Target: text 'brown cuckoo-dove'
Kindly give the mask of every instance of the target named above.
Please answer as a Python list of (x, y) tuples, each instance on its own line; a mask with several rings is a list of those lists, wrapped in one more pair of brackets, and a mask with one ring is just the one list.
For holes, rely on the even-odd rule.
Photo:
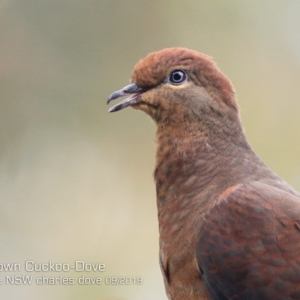
[(128, 94), (128, 98), (111, 108), (109, 112), (115, 112), (129, 106), (147, 113), (157, 124), (157, 148), (155, 172), (160, 239), (160, 262), (168, 298), (173, 300), (222, 299), (300, 299), (300, 195), (291, 187), (274, 173), (258, 158), (249, 145), (243, 132), (233, 86), (210, 58), (203, 54), (183, 48), (171, 48), (152, 53), (137, 63), (132, 75), (130, 84), (110, 96), (108, 102)]

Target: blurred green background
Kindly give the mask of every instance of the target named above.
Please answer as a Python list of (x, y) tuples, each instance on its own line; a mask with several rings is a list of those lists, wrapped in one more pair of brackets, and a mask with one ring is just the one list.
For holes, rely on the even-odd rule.
[[(106, 100), (110, 93), (126, 85), (136, 62), (150, 52), (173, 46), (184, 46), (203, 52), (213, 57), (221, 69), (232, 81), (236, 89), (246, 134), (252, 146), (260, 157), (277, 173), (296, 188), (300, 190), (300, 2), (296, 0), (279, 1), (275, 0), (185, 1), (102, 0), (98, 1), (82, 0), (1, 0), (0, 5), (0, 243), (0, 263), (21, 263), (21, 275), (69, 277), (143, 276), (143, 285), (42, 285), (35, 284), (15, 286), (1, 283), (0, 299), (48, 299), (135, 300), (166, 299), (158, 262), (158, 230), (154, 182), (152, 178), (155, 150), (154, 138), (155, 125), (148, 117), (129, 108), (118, 113), (107, 114)], [(27, 259), (37, 263), (52, 262), (74, 264), (75, 260), (106, 264), (106, 272), (27, 273), (22, 266)], [(18, 273), (1, 271), (0, 278)]]

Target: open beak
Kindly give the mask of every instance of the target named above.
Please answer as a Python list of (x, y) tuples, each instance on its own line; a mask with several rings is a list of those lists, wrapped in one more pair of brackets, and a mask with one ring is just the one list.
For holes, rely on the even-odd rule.
[(146, 89), (144, 89), (137, 85), (133, 83), (126, 86), (120, 90), (115, 92), (111, 94), (107, 101), (108, 105), (111, 101), (123, 96), (128, 95), (132, 95), (127, 98), (118, 104), (114, 106), (109, 109), (109, 112), (115, 112), (123, 109), (129, 106), (132, 106), (139, 103), (139, 98), (138, 96), (142, 93), (146, 91)]

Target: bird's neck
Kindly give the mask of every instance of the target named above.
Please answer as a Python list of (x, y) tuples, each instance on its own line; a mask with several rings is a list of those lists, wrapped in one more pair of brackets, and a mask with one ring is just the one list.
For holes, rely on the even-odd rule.
[(237, 154), (240, 154), (253, 153), (254, 154), (246, 139), (241, 124), (235, 124), (232, 128), (229, 126), (216, 128), (205, 126), (203, 124), (194, 122), (196, 123), (185, 123), (174, 126), (169, 125), (167, 126), (162, 125), (158, 126), (156, 134), (157, 147), (156, 164), (157, 167), (164, 163), (169, 164), (176, 161), (185, 166), (191, 162), (195, 163), (203, 159), (203, 167), (210, 166), (215, 159), (224, 159), (226, 164), (226, 158), (237, 158), (241, 156)]
[(156, 165), (154, 175), (156, 183), (158, 205), (161, 207), (168, 203), (175, 207), (186, 203), (185, 198), (197, 204), (200, 208), (212, 200), (207, 197), (207, 195), (214, 199), (229, 187), (246, 182), (259, 180), (264, 183), (272, 185), (289, 192), (294, 193), (292, 189), (287, 190), (285, 182), (267, 167), (254, 152), (249, 145), (243, 132), (242, 127), (239, 123), (234, 126), (227, 125), (227, 126), (219, 129), (203, 126), (200, 124), (182, 124), (173, 128), (172, 126), (158, 126), (156, 137), (157, 142)]
[[(184, 124), (179, 127), (173, 128), (170, 126), (158, 126), (156, 137), (157, 143), (156, 166), (154, 174), (157, 188), (157, 196), (158, 202), (175, 201), (174, 199), (168, 199), (180, 195), (186, 195), (192, 192), (198, 193), (196, 195), (206, 194), (208, 188), (215, 189), (224, 189), (228, 183), (228, 179), (234, 171), (234, 167), (238, 165), (243, 165), (243, 161), (247, 155), (251, 159), (257, 158), (247, 142), (241, 127), (237, 131), (236, 127), (228, 132), (212, 130), (208, 130), (200, 124)], [(182, 199), (176, 199), (180, 202)]]

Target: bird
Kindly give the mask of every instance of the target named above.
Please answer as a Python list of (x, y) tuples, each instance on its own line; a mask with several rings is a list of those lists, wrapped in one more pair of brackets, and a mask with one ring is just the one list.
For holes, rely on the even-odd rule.
[(144, 112), (152, 118), (156, 124), (156, 159), (154, 171), (159, 228), (159, 262), (163, 277), (166, 293), (169, 300), (186, 300), (211, 299), (215, 300), (236, 299), (244, 300), (267, 299), (300, 299), (300, 194), (270, 169), (255, 153), (247, 141), (241, 121), (235, 90), (231, 82), (220, 70), (211, 57), (197, 51), (179, 47), (163, 49), (149, 54), (135, 65), (131, 77), (131, 83), (123, 88), (111, 94), (107, 103), (124, 96), (130, 96), (113, 107), (108, 112), (116, 112), (128, 107)]

